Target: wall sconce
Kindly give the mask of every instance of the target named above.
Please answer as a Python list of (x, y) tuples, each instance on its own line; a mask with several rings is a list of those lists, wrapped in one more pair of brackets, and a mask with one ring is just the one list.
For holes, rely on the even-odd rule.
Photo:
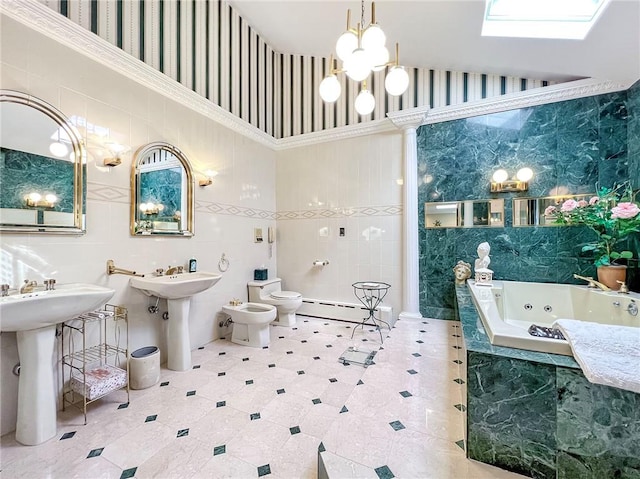
[(128, 147), (114, 142), (106, 143), (105, 142), (105, 146), (109, 151), (112, 156), (110, 157), (104, 158), (103, 162), (104, 166), (108, 166), (113, 167), (120, 165), (122, 161), (120, 155), (128, 151), (129, 149)]
[(515, 176), (511, 179), (509, 179), (509, 173), (503, 169), (496, 170), (493, 175), (490, 185), (490, 192), (520, 192), (528, 190), (528, 182), (533, 178), (533, 172), (530, 168), (526, 167), (518, 170)]
[(43, 199), (41, 193), (33, 192), (25, 196), (25, 201), (27, 206), (30, 207), (53, 208), (58, 200), (57, 196), (54, 194), (46, 194)]
[(213, 178), (218, 175), (218, 172), (213, 170), (208, 170), (204, 173), (206, 177), (207, 178), (199, 180), (199, 186), (203, 187), (211, 185), (213, 182)]
[(152, 202), (147, 202), (149, 203), (141, 203), (140, 205), (140, 209), (142, 213), (146, 215), (150, 215), (157, 214), (164, 210), (164, 205), (160, 204), (161, 203), (156, 204)]

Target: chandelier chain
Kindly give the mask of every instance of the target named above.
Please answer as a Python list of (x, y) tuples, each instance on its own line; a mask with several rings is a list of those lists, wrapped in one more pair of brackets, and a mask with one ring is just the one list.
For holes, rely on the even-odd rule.
[(364, 22), (365, 8), (364, 0), (361, 0), (361, 19), (360, 26), (361, 24), (361, 29), (364, 30), (365, 26)]

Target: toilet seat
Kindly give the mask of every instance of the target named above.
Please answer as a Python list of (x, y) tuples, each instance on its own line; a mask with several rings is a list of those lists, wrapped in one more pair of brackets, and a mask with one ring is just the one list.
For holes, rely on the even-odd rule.
[(291, 291), (275, 291), (270, 294), (270, 297), (274, 299), (284, 300), (297, 299), (301, 297), (302, 296), (300, 293)]

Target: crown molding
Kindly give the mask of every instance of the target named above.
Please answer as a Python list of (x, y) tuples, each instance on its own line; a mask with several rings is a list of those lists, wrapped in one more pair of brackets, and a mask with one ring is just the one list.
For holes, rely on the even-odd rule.
[(457, 105), (430, 109), (424, 106), (388, 113), (388, 118), (289, 137), (277, 139), (220, 107), (212, 102), (97, 36), (36, 0), (0, 0), (0, 12), (21, 23), (166, 97), (179, 103), (235, 132), (274, 150), (284, 150), (334, 141), (395, 131), (399, 128), (406, 128), (516, 109), (557, 102), (629, 89), (633, 82), (625, 83), (594, 79), (584, 79), (500, 96)]
[(227, 128), (248, 138), (273, 149), (276, 145), (275, 138), (229, 112), (152, 67), (139, 60), (61, 15), (52, 9), (34, 0), (0, 0), (0, 13), (1, 13), (119, 73), (162, 95), (207, 117)]
[(418, 107), (408, 110), (392, 112), (387, 113), (387, 116), (396, 127), (401, 129), (416, 128), (426, 122), (428, 114), (431, 110), (429, 106)]

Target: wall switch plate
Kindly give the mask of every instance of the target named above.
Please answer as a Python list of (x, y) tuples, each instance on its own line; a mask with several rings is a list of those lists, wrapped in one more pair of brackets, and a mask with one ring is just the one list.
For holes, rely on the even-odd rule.
[(257, 243), (262, 243), (263, 241), (263, 235), (262, 228), (254, 228), (254, 242)]

